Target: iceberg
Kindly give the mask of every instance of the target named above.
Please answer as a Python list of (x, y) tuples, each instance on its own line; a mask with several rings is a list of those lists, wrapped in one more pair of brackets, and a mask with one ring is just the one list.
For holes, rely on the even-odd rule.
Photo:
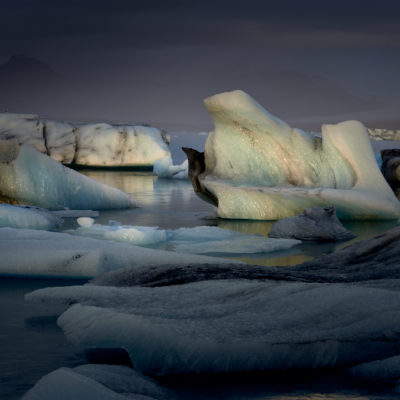
[(155, 161), (153, 171), (159, 178), (167, 178), (184, 179), (188, 179), (188, 160), (185, 160), (182, 164), (178, 165), (173, 165), (172, 157), (166, 156)]
[(164, 157), (171, 156), (168, 146), (170, 138), (161, 130), (153, 127), (138, 125), (112, 125), (104, 123), (73, 123), (46, 119), (42, 119), (36, 114), (22, 114), (0, 113), (0, 140), (14, 139), (20, 144), (28, 144), (43, 153), (66, 165), (71, 165), (94, 167), (151, 167), (156, 160)]
[(41, 277), (76, 278), (88, 279), (103, 273), (122, 268), (171, 264), (181, 266), (192, 264), (213, 264), (228, 263), (235, 264), (234, 261), (211, 257), (191, 255), (186, 255), (165, 251), (145, 248), (122, 243), (118, 243), (70, 235), (66, 233), (42, 231), (26, 229), (0, 228), (0, 275)]
[(122, 400), (126, 399), (149, 400), (160, 400), (175, 399), (174, 394), (167, 389), (162, 388), (153, 380), (127, 367), (107, 365), (93, 365), (90, 364), (77, 367), (73, 369), (69, 368), (60, 368), (41, 378), (32, 389), (31, 389), (23, 396), (23, 400), (52, 400), (57, 399), (61, 400), (65, 399), (84, 400), (92, 399), (101, 400)]
[(272, 226), (268, 237), (277, 238), (292, 238), (302, 240), (327, 241), (342, 240), (348, 240), (354, 238), (355, 236), (352, 232), (346, 229), (337, 218), (333, 207), (326, 207), (322, 208), (311, 208), (305, 209), (303, 213), (297, 216), (284, 218), (275, 222)]
[(398, 311), (400, 304), (398, 293), (393, 291), (346, 284), (329, 284), (279, 281), (213, 280), (161, 287), (115, 287), (88, 285), (41, 289), (25, 296), (26, 300), (40, 302), (53, 301), (72, 306), (59, 317), (58, 324), (71, 342), (84, 348), (124, 348), (128, 353), (135, 369), (143, 373), (153, 375), (268, 370), (313, 369), (350, 366), (384, 357), (388, 357), (399, 352), (400, 318)]
[(61, 226), (63, 222), (63, 219), (44, 209), (25, 206), (16, 206), (5, 204), (0, 204), (0, 227), (20, 228), (29, 229), (55, 230)]
[[(378, 360), (388, 359), (385, 363), (392, 371), (391, 378), (397, 376), (400, 347), (400, 303), (399, 288), (400, 268), (398, 263), (400, 226), (380, 236), (360, 243), (356, 243), (329, 255), (298, 266), (269, 268), (238, 264), (195, 264), (183, 266), (169, 265), (130, 267), (109, 272), (84, 285), (40, 289), (26, 295), (25, 300), (43, 303), (50, 302), (72, 306), (59, 317), (58, 324), (70, 341), (85, 348), (124, 348), (129, 354), (134, 368), (146, 374), (158, 375), (239, 371), (308, 369), (350, 367)], [(372, 364), (361, 368), (367, 372), (376, 366)]]
[(290, 248), (297, 244), (302, 242), (294, 239), (275, 239), (269, 238), (259, 235), (254, 235), (246, 234), (216, 227), (203, 226), (192, 228), (182, 228), (174, 230), (161, 230), (156, 227), (132, 226), (126, 226), (110, 221), (108, 225), (94, 224), (94, 220), (90, 218), (80, 219), (77, 220), (81, 226), (75, 230), (75, 234), (100, 239), (129, 243), (140, 246), (148, 246), (162, 243), (166, 246), (173, 247), (176, 252), (195, 254), (212, 254), (214, 255), (266, 253)]
[[(348, 121), (333, 125), (322, 125), (322, 138), (291, 127), (271, 114), (247, 94), (241, 91), (234, 91), (216, 95), (205, 99), (205, 105), (213, 119), (216, 128), (207, 138), (204, 155), (204, 169), (197, 170), (195, 175), (202, 187), (200, 191), (203, 196), (207, 196), (218, 205), (218, 216), (222, 218), (268, 220), (274, 220), (297, 215), (306, 208), (332, 206), (336, 209), (338, 219), (397, 219), (400, 214), (400, 204), (383, 177), (377, 165), (371, 146), (366, 128), (358, 121)], [(189, 175), (193, 163), (189, 158)], [(194, 191), (199, 192), (198, 184)]]
[(0, 200), (9, 203), (27, 204), (48, 209), (107, 209), (130, 208), (137, 206), (136, 201), (129, 195), (115, 188), (100, 183), (64, 166), (46, 155), (39, 152), (29, 145), (19, 145), (13, 141), (0, 141)]

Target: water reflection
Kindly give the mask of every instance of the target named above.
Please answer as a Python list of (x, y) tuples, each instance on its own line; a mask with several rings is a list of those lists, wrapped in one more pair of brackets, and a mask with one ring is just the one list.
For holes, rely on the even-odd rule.
[[(159, 179), (150, 172), (83, 170), (82, 173), (101, 182), (118, 188), (130, 194), (141, 203), (141, 207), (127, 210), (111, 210), (102, 212), (95, 222), (107, 225), (109, 220), (115, 220), (124, 225), (157, 226), (161, 229), (174, 229), (182, 227), (213, 226), (249, 234), (268, 236), (274, 221), (227, 220), (216, 218), (216, 208), (200, 199), (195, 195), (190, 182), (185, 180)], [(251, 264), (274, 266), (292, 265), (311, 260), (315, 257), (330, 253), (358, 241), (364, 240), (390, 229), (397, 225), (397, 221), (343, 221), (344, 226), (358, 236), (350, 241), (332, 242), (305, 242), (290, 249), (278, 252), (243, 256), (232, 258)], [(69, 228), (76, 228), (76, 223), (72, 222), (65, 225)]]

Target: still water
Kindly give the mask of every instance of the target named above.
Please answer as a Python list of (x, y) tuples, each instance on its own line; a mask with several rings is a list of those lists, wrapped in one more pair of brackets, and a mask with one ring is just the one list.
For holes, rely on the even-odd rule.
[[(94, 361), (88, 353), (69, 344), (56, 324), (57, 317), (63, 309), (58, 306), (26, 303), (23, 298), (24, 294), (42, 287), (75, 284), (80, 281), (41, 280), (9, 278), (0, 278), (0, 399), (18, 399), (44, 375), (62, 366), (71, 367)], [(222, 220), (217, 218), (215, 208), (196, 197), (188, 181), (159, 180), (150, 173), (139, 173), (124, 171), (80, 171), (97, 180), (119, 188), (135, 197), (142, 206), (136, 209), (101, 212), (96, 222), (106, 225), (110, 219), (125, 225), (157, 226), (163, 229), (206, 225), (219, 227), (252, 234), (268, 235), (272, 223), (267, 221)], [(182, 399), (310, 399), (314, 400), (371, 399), (383, 399), (396, 398), (390, 388), (379, 387), (350, 379), (341, 371), (327, 371), (322, 373), (260, 374), (234, 375), (164, 379), (161, 383), (174, 389)], [(235, 258), (252, 264), (273, 265), (295, 264), (332, 251), (350, 242), (331, 244), (304, 243), (286, 251)], [(370, 237), (393, 227), (397, 222), (367, 222), (345, 222), (346, 227), (357, 235), (356, 241)], [(63, 229), (75, 228), (78, 224), (73, 220), (66, 220)]]

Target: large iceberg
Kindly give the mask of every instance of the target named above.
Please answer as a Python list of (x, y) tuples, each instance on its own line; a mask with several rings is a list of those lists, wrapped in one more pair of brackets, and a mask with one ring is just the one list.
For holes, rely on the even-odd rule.
[(60, 316), (58, 323), (70, 341), (85, 348), (124, 348), (129, 354), (134, 368), (144, 373), (158, 375), (184, 373), (202, 373), (304, 368), (322, 368), (352, 365), (392, 355), (400, 351), (398, 339), (400, 332), (400, 298), (397, 292), (344, 284), (327, 284), (292, 282), (233, 280), (214, 280), (162, 287), (135, 287), (123, 288), (89, 285), (42, 289), (26, 296), (27, 300), (44, 301), (55, 301), (66, 304), (75, 304)]
[(204, 155), (205, 169), (197, 172), (197, 177), (203, 188), (202, 195), (209, 193), (218, 206), (218, 215), (223, 218), (274, 220), (299, 214), (306, 208), (315, 207), (334, 206), (340, 219), (397, 219), (400, 214), (400, 204), (385, 181), (377, 165), (371, 146), (366, 128), (360, 123), (356, 121), (343, 122), (336, 125), (322, 125), (322, 138), (291, 127), (268, 112), (247, 94), (241, 91), (234, 91), (213, 96), (205, 100), (205, 105), (212, 117), (215, 124), (215, 130), (211, 132), (206, 142)]
[[(72, 306), (59, 317), (58, 323), (70, 341), (86, 348), (124, 348), (129, 354), (134, 368), (148, 374), (163, 375), (182, 373), (204, 373), (238, 371), (308, 369), (347, 367), (400, 355), (400, 301), (398, 280), (400, 276), (400, 269), (398, 264), (400, 227), (387, 233), (303, 265), (283, 268), (264, 268), (246, 265), (193, 265), (182, 268), (173, 265), (124, 269), (108, 273), (85, 285), (41, 289), (26, 295), (26, 300), (38, 302), (53, 302)], [(398, 359), (394, 359), (389, 365), (398, 365)]]
[(112, 125), (104, 123), (74, 123), (43, 119), (34, 114), (24, 114), (0, 113), (0, 139), (6, 140), (13, 139), (17, 140), (19, 144), (29, 144), (38, 150), (67, 165), (71, 164), (79, 166), (102, 167), (151, 167), (156, 160), (171, 155), (168, 146), (169, 138), (164, 132), (157, 128), (139, 125)]
[(20, 146), (14, 141), (0, 141), (0, 200), (8, 203), (27, 204), (49, 209), (107, 209), (130, 208), (137, 205), (135, 200), (127, 194), (115, 188), (100, 183), (64, 166), (50, 157), (39, 152), (32, 147), (27, 145)]
[(42, 231), (27, 229), (0, 228), (0, 275), (14, 275), (38, 277), (79, 278), (91, 278), (106, 272), (127, 267), (137, 268), (144, 265), (148, 268), (149, 266), (170, 264), (184, 266), (190, 264), (211, 264), (228, 263), (235, 264), (235, 262), (218, 258), (202, 256), (180, 254), (172, 252), (145, 248), (126, 244), (75, 236), (64, 233)]

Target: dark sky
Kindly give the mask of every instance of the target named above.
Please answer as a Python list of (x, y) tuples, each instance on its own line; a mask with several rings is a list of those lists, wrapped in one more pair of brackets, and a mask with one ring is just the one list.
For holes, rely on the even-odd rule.
[(0, 97), (0, 107), (16, 112), (36, 112), (50, 117), (138, 122), (166, 125), (208, 127), (211, 123), (202, 103), (203, 98), (222, 91), (243, 89), (278, 116), (301, 124), (313, 118), (344, 114), (367, 119), (367, 123), (392, 124), (399, 122), (400, 84), (400, 1), (384, 0), (378, 1), (338, 0), (334, 1), (294, 0), (267, 1), (249, 0), (236, 4), (232, 1), (155, 1), (147, 0), (74, 1), (15, 0), (2, 3), (0, 17), (0, 62), (6, 65), (11, 55), (26, 55), (47, 64), (54, 72), (54, 77), (45, 69), (40, 73), (28, 62), (25, 67), (15, 67), (16, 73), (3, 72), (3, 93)]

